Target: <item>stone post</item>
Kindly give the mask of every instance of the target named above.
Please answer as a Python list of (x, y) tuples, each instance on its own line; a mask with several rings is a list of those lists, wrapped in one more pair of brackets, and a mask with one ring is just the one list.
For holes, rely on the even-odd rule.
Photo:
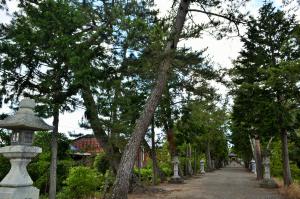
[(202, 158), (200, 161), (200, 174), (203, 175), (205, 174), (204, 164), (204, 160)]
[(11, 167), (10, 171), (0, 183), (0, 199), (39, 199), (39, 190), (32, 186), (33, 182), (28, 173), (26, 167), (29, 163), (33, 157), (42, 152), (41, 148), (32, 146), (34, 131), (41, 130), (49, 130), (53, 128), (48, 125), (41, 119), (35, 116), (33, 111), (35, 104), (33, 100), (26, 98), (20, 102), (20, 107), (15, 116), (6, 117), (4, 120), (0, 121), (0, 128), (4, 128), (12, 130), (11, 141), (11, 146), (7, 146), (0, 148), (0, 154), (9, 159), (10, 159)]
[(250, 161), (251, 167), (251, 172), (256, 174), (256, 164), (254, 160), (253, 159)]
[(270, 153), (269, 151), (265, 151), (263, 155), (264, 174), (262, 182), (260, 184), (261, 187), (268, 188), (277, 188), (278, 186), (276, 182), (271, 178), (270, 165)]
[(173, 171), (173, 176), (172, 176), (170, 181), (168, 182), (173, 183), (183, 183), (183, 179), (180, 177), (178, 173), (179, 169), (179, 162), (180, 164), (178, 156), (174, 156), (173, 159), (172, 163), (173, 163), (174, 166)]

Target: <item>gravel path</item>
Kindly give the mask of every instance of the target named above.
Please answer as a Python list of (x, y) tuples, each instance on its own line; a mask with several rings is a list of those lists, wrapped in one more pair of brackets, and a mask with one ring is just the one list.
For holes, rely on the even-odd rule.
[(258, 181), (256, 181), (255, 175), (247, 171), (243, 168), (235, 164), (233, 164), (228, 167), (209, 173), (207, 173), (203, 176), (196, 176), (184, 181), (184, 184), (177, 185), (171, 184), (164, 184), (157, 187), (163, 189), (167, 191), (166, 193), (154, 194), (149, 194), (129, 195), (129, 199), (197, 199), (283, 199), (278, 193), (277, 189), (268, 189), (260, 188)]

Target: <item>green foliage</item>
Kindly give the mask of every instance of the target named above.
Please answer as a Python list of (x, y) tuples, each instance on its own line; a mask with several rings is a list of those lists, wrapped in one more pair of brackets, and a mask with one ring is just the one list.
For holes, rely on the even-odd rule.
[(96, 170), (102, 174), (105, 174), (108, 169), (109, 171), (109, 160), (106, 153), (105, 152), (101, 152), (97, 154), (94, 160), (93, 166)]
[(96, 192), (100, 190), (101, 186), (103, 186), (104, 182), (104, 176), (96, 171), (96, 170), (88, 168), (89, 167), (78, 166), (80, 167), (75, 167), (71, 168), (68, 176), (64, 182), (65, 185), (62, 190), (58, 195), (57, 198), (60, 199), (86, 199), (84, 198), (95, 196)]
[[(137, 166), (134, 168), (134, 172), (136, 175), (137, 176), (141, 176), (141, 181), (142, 181), (147, 184), (148, 184), (152, 183), (153, 177), (153, 168), (152, 161), (151, 161), (144, 167), (140, 168), (140, 171)], [(158, 166), (160, 170), (162, 176), (166, 177), (170, 177), (173, 174), (172, 165), (170, 161), (162, 160), (158, 160)]]
[(283, 11), (274, 7), (272, 3), (267, 2), (259, 9), (259, 14), (257, 18), (251, 17), (247, 24), (248, 29), (246, 35), (241, 39), (244, 45), (239, 57), (235, 62), (235, 67), (231, 70), (231, 74), (234, 85), (232, 92), (234, 96), (234, 102), (231, 127), (232, 134), (231, 138), (234, 145), (234, 151), (247, 161), (251, 159), (251, 151), (249, 137), (258, 136), (264, 148), (271, 136), (279, 136), (280, 133), (286, 130), (291, 132), (298, 128), (296, 125), (297, 106), (299, 105), (299, 89), (296, 83), (300, 81), (299, 70), (299, 43), (299, 38), (295, 33), (298, 25), (294, 16), (288, 15)]
[(153, 172), (151, 167), (140, 168), (140, 169), (136, 167), (134, 168), (134, 172), (136, 176), (140, 176), (141, 177), (141, 181), (144, 183), (149, 184), (152, 182)]
[(168, 160), (171, 161), (171, 158), (168, 148), (169, 147), (167, 142), (164, 142), (162, 146), (163, 147), (160, 147), (156, 149), (157, 157), (157, 158), (159, 162), (164, 162)]
[(10, 144), (10, 137), (8, 131), (3, 129), (0, 129), (0, 147), (6, 146)]
[[(207, 143), (210, 143), (211, 147), (211, 153), (215, 160), (226, 160), (228, 152), (227, 139), (226, 135), (227, 133), (227, 129), (228, 117), (224, 108), (225, 107), (217, 107), (214, 102), (208, 101), (204, 101), (202, 102), (196, 102), (188, 104), (184, 109), (182, 118), (176, 123), (176, 137), (178, 148), (182, 156), (185, 156), (187, 144), (190, 143), (198, 152), (205, 152)], [(199, 146), (199, 143), (203, 143)]]
[[(282, 178), (283, 174), (282, 166), (282, 162), (281, 158), (282, 154), (281, 147), (281, 143), (278, 141), (276, 141), (272, 143), (271, 164), (271, 175), (273, 176)], [(297, 180), (298, 182), (300, 179), (300, 169), (294, 161), (290, 161), (290, 166), (291, 172), (293, 179)], [(289, 150), (292, 146), (290, 143)]]
[[(33, 145), (36, 146), (41, 147), (44, 153), (45, 152), (50, 152), (51, 150), (51, 144), (50, 146), (51, 140), (51, 132), (36, 132), (34, 136), (34, 140)], [(58, 146), (58, 159), (66, 159), (70, 157), (65, 155), (69, 152), (70, 144), (71, 141), (67, 138), (65, 134), (61, 133), (59, 133), (57, 134)]]
[(6, 175), (9, 171), (11, 166), (10, 167), (10, 163), (9, 160), (2, 155), (0, 155), (0, 181), (2, 181), (2, 180)]
[[(47, 194), (49, 186), (49, 177), (50, 173), (49, 173), (51, 158), (51, 147), (49, 143), (51, 142), (51, 134), (48, 132), (37, 132), (35, 135), (33, 145), (38, 146), (42, 148), (42, 153), (37, 156), (28, 166), (28, 171), (30, 175), (34, 182), (34, 185), (39, 188), (42, 194)], [(70, 142), (67, 137), (63, 134), (59, 133), (58, 136), (58, 152), (57, 175), (57, 189), (59, 190), (63, 187), (63, 182), (66, 178), (68, 174), (69, 169), (74, 165), (74, 161), (70, 158), (69, 153), (69, 144)]]
[(159, 163), (159, 167), (164, 176), (168, 177), (172, 176), (173, 172), (172, 166), (171, 162), (163, 162), (163, 161)]

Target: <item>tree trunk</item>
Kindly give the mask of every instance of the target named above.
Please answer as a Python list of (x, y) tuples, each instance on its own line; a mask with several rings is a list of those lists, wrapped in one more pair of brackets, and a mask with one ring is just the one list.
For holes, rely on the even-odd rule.
[(188, 165), (188, 175), (192, 176), (193, 175), (192, 162), (191, 164), (192, 152), (190, 143), (188, 143), (187, 148), (187, 154), (188, 158), (187, 156), (188, 163), (187, 161)]
[(175, 154), (176, 156), (176, 146), (175, 142), (174, 133), (172, 128), (169, 128), (167, 131), (167, 140), (169, 144), (169, 151), (171, 158), (172, 159)]
[(129, 181), (134, 164), (134, 160), (138, 149), (149, 125), (153, 117), (156, 108), (161, 98), (163, 91), (166, 86), (168, 76), (168, 72), (172, 62), (175, 50), (176, 50), (180, 35), (182, 31), (185, 20), (190, 2), (189, 0), (181, 0), (173, 28), (164, 51), (164, 56), (159, 68), (158, 75), (155, 86), (151, 93), (150, 97), (148, 99), (144, 109), (139, 118), (136, 122), (134, 130), (130, 140), (127, 144), (123, 153), (111, 196), (111, 199), (127, 199), (128, 190), (129, 186)]
[(198, 173), (197, 172), (197, 158), (196, 160), (197, 156), (196, 153), (197, 155), (197, 151), (195, 147), (194, 149), (194, 174)]
[(155, 160), (153, 161), (152, 153), (151, 149), (152, 150), (146, 140), (144, 138), (143, 143), (144, 147), (145, 145), (145, 149), (148, 154), (152, 154), (151, 155), (150, 157), (155, 165), (154, 165), (157, 170), (157, 174), (160, 178), (161, 182), (165, 181), (166, 180), (166, 176), (164, 176), (164, 175), (161, 171), (159, 167), (157, 162), (157, 158), (156, 151), (155, 152)]
[(142, 154), (141, 146), (138, 150), (138, 152), (137, 157), (138, 155), (137, 159), (138, 171), (138, 182), (141, 183), (141, 160), (142, 162), (141, 157), (141, 152)]
[(189, 171), (188, 160), (189, 157), (188, 152), (189, 154), (188, 149), (188, 145), (186, 145), (186, 150), (185, 165), (185, 175), (188, 176), (189, 175)]
[(57, 152), (58, 148), (57, 139), (58, 130), (59, 118), (59, 108), (56, 104), (53, 111), (53, 124), (54, 128), (52, 133), (51, 136), (51, 157), (50, 174), (49, 193), (49, 199), (54, 199), (56, 198), (56, 194), (57, 170)]
[(282, 151), (283, 170), (284, 187), (285, 185), (286, 187), (292, 184), (291, 170), (290, 169), (289, 161), (288, 144), (287, 132), (286, 129), (283, 129), (281, 133)]
[(84, 105), (86, 108), (86, 116), (94, 133), (96, 139), (100, 146), (104, 149), (105, 153), (107, 153), (109, 158), (109, 162), (113, 172), (116, 174), (119, 166), (119, 153), (118, 149), (114, 149), (113, 145), (109, 144), (109, 140), (108, 135), (107, 135), (102, 127), (102, 123), (99, 118), (98, 115), (98, 108), (94, 99), (93, 96), (91, 89), (88, 85), (83, 85), (82, 93), (82, 97), (84, 101)]
[(255, 146), (256, 162), (256, 168), (257, 176), (257, 180), (262, 180), (263, 178), (263, 169), (262, 158), (261, 147), (259, 135), (258, 137), (256, 134), (255, 139)]
[(153, 119), (151, 127), (151, 144), (152, 148), (151, 149), (152, 163), (153, 177), (152, 184), (154, 185), (158, 184), (157, 178), (159, 170), (158, 172), (158, 169), (156, 153), (155, 135), (155, 128), (154, 119)]
[(249, 141), (250, 143), (253, 156), (254, 159), (256, 160), (255, 146), (255, 140), (254, 139), (250, 137), (250, 134), (249, 137)]
[(207, 143), (206, 156), (207, 166), (207, 170), (210, 171), (212, 170), (211, 159), (210, 147), (210, 143), (208, 141)]

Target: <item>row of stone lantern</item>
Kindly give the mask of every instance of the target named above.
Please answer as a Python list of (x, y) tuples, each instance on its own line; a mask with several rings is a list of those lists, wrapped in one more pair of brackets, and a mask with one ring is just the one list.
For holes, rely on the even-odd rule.
[[(183, 183), (184, 180), (183, 179), (179, 174), (179, 162), (180, 164), (179, 158), (178, 156), (174, 156), (172, 162), (174, 167), (173, 168), (173, 175), (170, 180), (169, 182), (171, 183), (175, 183), (175, 184), (179, 183)], [(205, 161), (201, 159), (200, 162), (200, 174), (203, 175), (205, 174), (204, 165)]]
[(11, 164), (11, 168), (9, 172), (5, 177), (0, 183), (0, 199), (39, 199), (39, 190), (32, 186), (33, 182), (28, 173), (26, 167), (29, 163), (33, 157), (42, 152), (41, 148), (32, 146), (34, 134), (35, 131), (47, 131), (53, 129), (53, 127), (48, 125), (40, 118), (35, 115), (33, 110), (35, 107), (35, 103), (33, 99), (26, 98), (21, 101), (19, 105), (19, 109), (15, 115), (6, 117), (5, 119), (0, 121), (0, 128), (12, 130), (11, 139), (11, 144), (12, 145), (0, 148), (0, 154), (9, 159)]

